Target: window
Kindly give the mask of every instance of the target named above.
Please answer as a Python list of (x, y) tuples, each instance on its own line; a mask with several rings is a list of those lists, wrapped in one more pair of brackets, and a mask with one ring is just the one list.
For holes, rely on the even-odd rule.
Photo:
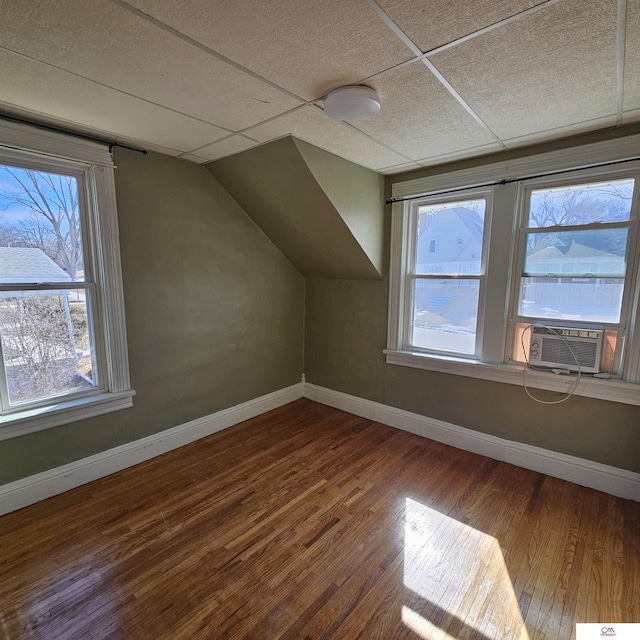
[[(0, 131), (9, 149), (0, 144), (0, 439), (132, 405), (129, 383), (115, 209), (112, 162), (108, 150), (102, 145), (80, 141), (14, 124), (1, 124)], [(64, 153), (65, 158), (52, 155), (53, 149)], [(16, 149), (16, 141), (25, 144), (24, 150)]]
[[(570, 325), (579, 328), (605, 329), (616, 354), (603, 368), (610, 373), (621, 373), (622, 347), (630, 322), (628, 301), (633, 298), (630, 288), (634, 269), (629, 257), (636, 235), (636, 211), (632, 209), (635, 181), (633, 176), (612, 181), (571, 184), (566, 182), (545, 187), (527, 186), (524, 190), (522, 224), (519, 232), (522, 249), (519, 260), (517, 290), (512, 318), (516, 325), (516, 341), (525, 344), (524, 352), (519, 344), (514, 346), (514, 360), (525, 360), (528, 344), (521, 334), (532, 324)], [(571, 278), (559, 276), (570, 272)]]
[[(478, 314), (483, 280), (483, 244), (487, 196), (477, 199), (461, 201), (440, 201), (436, 199), (416, 200), (411, 207), (409, 250), (406, 254), (406, 298), (408, 323), (403, 342), (405, 347), (418, 350), (455, 353), (476, 356), (478, 352), (477, 335)], [(456, 240), (462, 233), (468, 242), (461, 246)]]
[[(627, 162), (604, 168), (575, 170), (576, 164), (602, 163), (620, 159), (619, 152), (635, 157), (640, 135), (627, 140), (593, 144), (587, 149), (554, 152), (512, 161), (505, 176), (505, 165), (495, 164), (393, 184), (392, 195), (399, 200), (393, 206), (387, 362), (522, 385), (522, 363), (528, 360), (528, 332), (535, 323), (579, 331), (565, 335), (602, 336), (599, 380), (584, 374), (577, 387), (576, 394), (640, 405), (640, 323), (638, 210), (640, 162)], [(561, 391), (573, 387), (573, 377), (537, 371), (526, 375), (528, 386)], [(548, 173), (552, 176), (500, 184), (503, 179)], [(494, 183), (493, 187), (474, 189), (468, 185)]]

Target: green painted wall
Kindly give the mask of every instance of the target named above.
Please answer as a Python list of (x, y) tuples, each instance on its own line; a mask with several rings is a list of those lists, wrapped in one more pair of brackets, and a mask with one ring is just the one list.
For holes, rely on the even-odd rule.
[(132, 387), (137, 391), (133, 408), (0, 442), (0, 484), (46, 470), (163, 430), (299, 382), (302, 369), (304, 279), (203, 167), (180, 160), (154, 154), (145, 156), (117, 148), (116, 183)]
[[(133, 408), (0, 442), (0, 484), (38, 473), (163, 430), (298, 382), (303, 366), (309, 382), (511, 440), (530, 444), (635, 471), (640, 471), (640, 408), (579, 397), (560, 405), (542, 406), (528, 399), (521, 387), (385, 364), (383, 350), (386, 345), (388, 280), (308, 277), (306, 281), (204, 167), (156, 154), (145, 156), (118, 149), (116, 180), (132, 383), (137, 392)], [(269, 156), (274, 170), (285, 171), (293, 149), (288, 145), (281, 158)], [(388, 260), (388, 240), (383, 244), (382, 261)], [(468, 161), (451, 165), (451, 170), (473, 164)], [(309, 158), (309, 162), (322, 165), (326, 158)], [(388, 223), (378, 219), (388, 239)], [(409, 173), (393, 180), (417, 177)], [(279, 195), (288, 201), (291, 192)]]
[[(379, 175), (327, 152), (289, 136), (207, 164), (207, 168), (300, 272), (305, 277), (367, 278), (380, 279), (382, 272), (384, 182)], [(313, 173), (317, 170), (321, 180)]]
[[(388, 280), (377, 281), (338, 280), (311, 278), (306, 280), (305, 374), (308, 382), (514, 441), (533, 445), (640, 473), (640, 407), (575, 396), (560, 405), (541, 405), (528, 398), (523, 387), (386, 364), (384, 357), (387, 335)], [(565, 141), (451, 164), (395, 176), (388, 180), (388, 190), (392, 182), (415, 178), (560, 148), (569, 144)], [(588, 143), (614, 136), (600, 132), (573, 139), (572, 144)], [(386, 251), (388, 256), (389, 219), (387, 219)], [(632, 127), (628, 133), (638, 133)]]
[(311, 172), (314, 178), (342, 218), (381, 276), (383, 272), (384, 254), (385, 181), (383, 176), (369, 169), (362, 167), (303, 141), (293, 138), (294, 143)]
[(536, 403), (527, 397), (523, 387), (385, 364), (383, 350), (386, 345), (388, 282), (318, 279), (308, 279), (306, 285), (305, 375), (308, 382), (514, 441), (533, 445), (640, 473), (640, 407), (602, 401), (576, 396), (561, 404), (548, 406)]

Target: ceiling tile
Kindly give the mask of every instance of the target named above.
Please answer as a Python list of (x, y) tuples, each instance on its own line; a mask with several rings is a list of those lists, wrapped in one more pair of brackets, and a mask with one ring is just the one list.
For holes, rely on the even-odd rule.
[(36, 3), (3, 2), (3, 16), (0, 22), (0, 43), (6, 48), (189, 115), (231, 130), (237, 130), (255, 124), (299, 105), (300, 101), (169, 33), (106, 0), (92, 0), (89, 4), (83, 0), (42, 0)]
[(247, 131), (246, 135), (258, 141), (263, 142), (290, 134), (309, 143), (366, 167), (376, 169), (406, 162), (408, 159), (388, 149), (342, 122), (329, 119), (319, 108), (310, 105), (266, 123), (260, 125)]
[(178, 156), (182, 159), (198, 164), (204, 164), (210, 161), (206, 159), (190, 153), (185, 153)]
[(299, 96), (312, 101), (334, 87), (359, 81), (413, 57), (410, 51), (364, 2), (337, 0), (280, 0), (276, 2), (259, 2), (247, 0), (129, 0), (130, 4), (188, 36)]
[(440, 155), (492, 142), (496, 140), (466, 112), (421, 61), (373, 79), (371, 84), (379, 93), (382, 104), (380, 112), (374, 116), (351, 123), (357, 128), (379, 141), (414, 160)]
[(436, 48), (503, 20), (513, 15), (545, 2), (547, 0), (475, 0), (463, 2), (453, 2), (449, 0), (424, 0), (418, 3), (414, 0), (376, 0), (385, 12), (423, 52)]
[(563, 127), (545, 131), (538, 132), (504, 140), (504, 144), (509, 148), (513, 148), (546, 142), (570, 136), (615, 126), (617, 122), (617, 112), (610, 115), (585, 122), (577, 123)]
[(624, 81), (624, 111), (640, 108), (640, 0), (627, 0), (626, 27), (625, 54)]
[(243, 136), (235, 135), (215, 143), (192, 151), (199, 157), (205, 158), (208, 162), (214, 160), (234, 154), (248, 149), (254, 147), (258, 143)]
[(437, 54), (430, 59), (457, 91), (500, 138), (507, 139), (566, 126), (609, 115), (616, 111), (616, 0), (563, 0), (536, 13)]
[(640, 121), (640, 108), (638, 109), (630, 110), (623, 113), (622, 124), (631, 124)]
[(458, 151), (441, 155), (418, 159), (417, 162), (423, 167), (446, 163), (466, 158), (475, 157), (504, 150), (504, 147), (495, 141), (494, 143), (482, 145), (475, 147), (471, 147)]
[(110, 132), (138, 141), (180, 151), (187, 151), (219, 139), (228, 135), (226, 131), (214, 126), (165, 109), (22, 56), (0, 49), (0, 75), (3, 79), (1, 98), (7, 104), (105, 132)]
[(413, 162), (408, 162), (410, 163), (406, 163), (383, 168), (379, 169), (379, 172), (386, 175), (390, 175), (403, 172), (422, 168), (421, 165)]

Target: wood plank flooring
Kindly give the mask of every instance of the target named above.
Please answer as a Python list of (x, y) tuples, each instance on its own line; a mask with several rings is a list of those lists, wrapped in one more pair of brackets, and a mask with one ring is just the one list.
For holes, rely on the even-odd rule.
[(575, 622), (640, 622), (640, 505), (414, 436), (303, 399), (146, 463), (0, 518), (0, 639), (133, 640), (263, 639), (300, 640), (396, 639), (565, 640), (575, 637)]

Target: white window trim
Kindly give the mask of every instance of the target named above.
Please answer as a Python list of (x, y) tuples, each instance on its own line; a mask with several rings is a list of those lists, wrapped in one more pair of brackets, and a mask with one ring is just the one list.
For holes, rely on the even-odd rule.
[[(485, 204), (484, 223), (480, 272), (476, 274), (470, 274), (469, 277), (479, 281), (479, 295), (477, 315), (477, 321), (474, 354), (459, 354), (463, 357), (471, 359), (479, 359), (483, 348), (484, 317), (487, 288), (488, 232), (491, 228), (492, 205), (493, 195), (492, 191), (487, 189), (478, 189), (465, 192), (462, 198), (457, 194), (433, 198), (426, 202), (419, 200), (410, 202), (404, 215), (409, 216), (414, 221), (420, 206), (424, 204), (432, 205), (449, 204), (462, 201), (475, 200), (483, 200)], [(412, 272), (416, 258), (417, 242), (415, 225), (406, 225), (407, 229), (403, 236), (401, 256), (403, 276), (407, 276)], [(399, 344), (400, 348), (411, 350), (408, 332), (408, 323), (402, 323), (401, 327), (402, 333)], [(424, 353), (438, 357), (441, 355), (457, 357), (457, 353), (447, 352), (441, 353), (427, 349), (422, 350), (414, 347), (416, 352)], [(411, 313), (412, 300), (403, 300), (403, 318)], [(438, 277), (434, 274), (429, 274), (433, 279)], [(405, 226), (403, 218), (400, 222)], [(401, 288), (400, 295), (404, 297)]]
[[(389, 307), (386, 363), (523, 386), (523, 365), (504, 364), (508, 328), (510, 288), (516, 257), (514, 240), (519, 220), (513, 206), (519, 196), (517, 185), (512, 183), (494, 189), (490, 251), (488, 256), (485, 327), (492, 327), (493, 331), (485, 331), (483, 337), (483, 362), (474, 359), (403, 350), (402, 343), (405, 320), (403, 308), (403, 286), (406, 242), (404, 221), (409, 205), (405, 202), (395, 202), (392, 207)], [(392, 198), (435, 195), (448, 189), (481, 187), (489, 183), (563, 170), (585, 168), (591, 165), (639, 157), (640, 134), (526, 157), (507, 162), (487, 164), (473, 168), (392, 184)], [(616, 379), (597, 379), (582, 376), (574, 392), (576, 395), (640, 406), (640, 384)], [(528, 370), (525, 378), (528, 387), (569, 393), (576, 377)], [(634, 309), (636, 323), (629, 329), (626, 368), (628, 380), (640, 380), (640, 309)], [(639, 305), (640, 276), (633, 284), (635, 306)], [(637, 169), (640, 164), (635, 162), (628, 167)], [(511, 203), (510, 207), (500, 206), (502, 201)], [(500, 217), (509, 216), (501, 223)]]
[(105, 346), (106, 392), (75, 399), (66, 398), (43, 407), (31, 408), (0, 416), (0, 441), (132, 406), (135, 393), (130, 387), (129, 367), (119, 244), (119, 234), (115, 194), (114, 165), (107, 145), (16, 123), (0, 121), (0, 156), (4, 162), (10, 162), (10, 158), (37, 159), (41, 165), (49, 155), (51, 164), (59, 169), (65, 165), (86, 171), (91, 179), (87, 181), (88, 197), (93, 200), (95, 213), (93, 221), (97, 249), (96, 264), (96, 280), (99, 284), (99, 304), (101, 308), (101, 321), (100, 326)]

